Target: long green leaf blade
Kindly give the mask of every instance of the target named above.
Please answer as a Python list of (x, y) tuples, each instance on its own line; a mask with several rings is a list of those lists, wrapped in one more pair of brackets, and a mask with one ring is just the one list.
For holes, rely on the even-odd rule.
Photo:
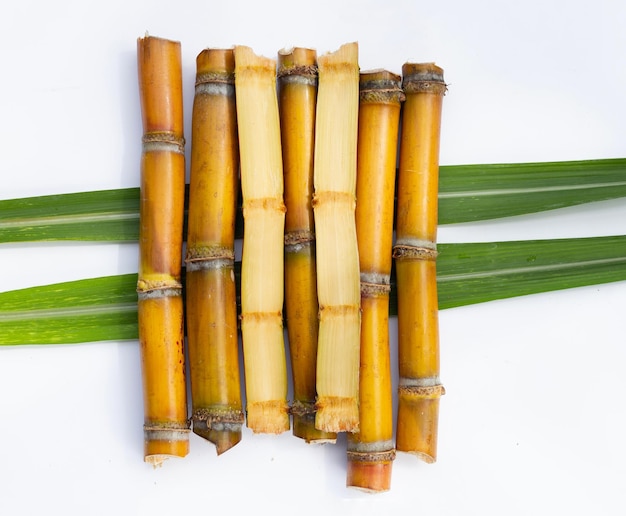
[[(597, 160), (539, 163), (445, 166), (440, 167), (439, 224), (448, 224), (490, 219), (536, 212), (626, 196), (626, 159)], [(0, 243), (61, 240), (134, 242), (138, 240), (139, 225), (139, 188), (76, 193), (0, 201)], [(237, 237), (241, 239), (243, 232), (243, 221), (239, 210), (237, 224)]]
[[(626, 280), (626, 236), (488, 243), (439, 244), (438, 289), (440, 309), (444, 309), (507, 298), (550, 291)], [(124, 340), (137, 338), (136, 273), (62, 283), (7, 292), (0, 294), (0, 345), (90, 342), (104, 340)], [(390, 314), (396, 315), (395, 285), (392, 280)]]
[(548, 291), (626, 280), (626, 236), (520, 241), (491, 243), (439, 244), (439, 250), (437, 283), (440, 309), (448, 308)]
[(127, 189), (109, 190), (53, 195), (0, 201), (0, 242), (52, 241), (57, 240), (93, 241), (115, 241), (120, 242), (137, 241), (139, 232), (139, 188), (128, 188)]
[(137, 313), (136, 274), (120, 275), (80, 280), (11, 291), (0, 294), (0, 344), (65, 344), (109, 340), (124, 340), (138, 338)]
[(594, 160), (537, 163), (474, 165), (441, 167), (439, 189), (439, 224), (447, 224), (476, 221), (532, 213), (597, 201), (626, 197), (626, 159)]

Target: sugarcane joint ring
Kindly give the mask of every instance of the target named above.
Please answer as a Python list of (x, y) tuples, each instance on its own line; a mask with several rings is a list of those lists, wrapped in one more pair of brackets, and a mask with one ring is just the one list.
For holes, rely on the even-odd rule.
[(372, 452), (362, 452), (347, 450), (347, 457), (348, 461), (353, 462), (370, 462), (374, 463), (385, 462), (390, 462), (394, 460), (396, 456), (395, 448), (391, 450)]
[(388, 284), (384, 284), (372, 283), (361, 281), (360, 286), (360, 292), (363, 297), (375, 297), (384, 296), (389, 294), (391, 290), (391, 286)]
[(165, 131), (163, 132), (153, 132), (145, 133), (142, 138), (142, 149), (144, 153), (155, 152), (172, 152), (180, 154), (185, 154), (185, 138), (172, 132)]
[(441, 95), (445, 95), (447, 91), (447, 86), (444, 82), (423, 80), (407, 81), (405, 80), (403, 87), (405, 94), (426, 93)]
[(182, 422), (178, 421), (158, 422), (151, 422), (148, 424), (144, 424), (144, 439), (148, 441), (185, 441), (189, 440), (190, 426), (189, 420)]
[(182, 286), (166, 286), (162, 287), (155, 287), (148, 289), (143, 290), (139, 288), (137, 290), (138, 300), (157, 299), (171, 297), (178, 297), (182, 296)]
[(318, 67), (315, 65), (298, 65), (294, 66), (280, 66), (277, 71), (277, 78), (285, 80), (289, 77), (302, 77), (306, 78), (313, 79), (315, 84), (317, 83), (318, 71)]
[(234, 85), (235, 81), (235, 77), (234, 73), (220, 72), (206, 72), (204, 73), (197, 74), (195, 84), (197, 86), (201, 84), (230, 84)]
[(412, 397), (432, 399), (437, 398), (445, 394), (445, 388), (440, 384), (438, 385), (426, 386), (406, 385), (402, 385), (398, 387), (398, 392)]
[(234, 260), (235, 256), (234, 249), (229, 247), (217, 246), (196, 246), (188, 248), (185, 261), (188, 263), (191, 262), (209, 260), (218, 260), (222, 259), (227, 260)]
[(406, 99), (399, 81), (379, 79), (370, 81), (362, 81), (359, 85), (359, 100), (363, 102), (383, 104), (398, 104)]
[(204, 423), (209, 430), (216, 426), (223, 425), (241, 425), (244, 421), (244, 415), (242, 410), (210, 409), (202, 408), (195, 411), (192, 416), (194, 426), (198, 423)]
[(292, 415), (299, 417), (304, 417), (310, 415), (315, 414), (316, 411), (314, 402), (305, 402), (295, 400), (289, 410)]
[(284, 243), (285, 247), (294, 246), (301, 246), (311, 242), (315, 241), (315, 234), (308, 230), (298, 230), (285, 233), (284, 238)]
[(427, 247), (407, 245), (396, 245), (393, 249), (393, 259), (406, 259), (425, 260), (432, 261), (436, 260), (438, 253), (436, 249)]

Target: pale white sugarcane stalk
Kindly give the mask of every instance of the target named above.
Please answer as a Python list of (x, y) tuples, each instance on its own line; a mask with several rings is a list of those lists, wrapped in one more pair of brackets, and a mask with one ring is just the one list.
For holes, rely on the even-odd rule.
[(237, 46), (235, 50), (235, 83), (239, 136), (244, 222), (244, 239), (241, 278), (241, 321), (247, 406), (247, 424), (254, 432), (279, 433), (288, 430), (290, 426), (287, 399), (287, 373), (282, 321), (284, 258), (283, 250), (285, 210), (283, 199), (283, 175), (279, 117), (276, 87), (276, 61), (256, 55), (249, 47)]
[(316, 117), (314, 168), (314, 197), (313, 201), (316, 233), (316, 248), (318, 295), (320, 314), (317, 371), (317, 404), (316, 427), (327, 432), (357, 431), (359, 426), (358, 393), (360, 334), (360, 285), (358, 251), (355, 222), (356, 161), (359, 88), (358, 43), (350, 43), (342, 46), (335, 52), (318, 57), (319, 83)]

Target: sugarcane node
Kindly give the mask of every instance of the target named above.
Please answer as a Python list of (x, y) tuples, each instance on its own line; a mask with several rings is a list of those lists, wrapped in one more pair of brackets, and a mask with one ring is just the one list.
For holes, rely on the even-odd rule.
[(310, 415), (315, 414), (316, 410), (314, 401), (307, 402), (298, 400), (295, 400), (292, 404), (290, 408), (290, 413), (297, 417), (304, 417)]
[(317, 84), (318, 71), (318, 67), (315, 65), (296, 65), (294, 66), (282, 65), (278, 67), (277, 74), (277, 78), (283, 80), (289, 77), (297, 76), (301, 76), (315, 79), (314, 84)]
[(184, 422), (176, 421), (151, 421), (143, 426), (145, 442), (164, 441), (170, 442), (177, 441), (188, 441), (190, 431), (190, 420), (185, 420)]
[(418, 81), (414, 82), (410, 82), (403, 85), (403, 87), (405, 94), (420, 93), (427, 93), (441, 95), (445, 95), (448, 89), (446, 84), (432, 81)]
[(235, 81), (235, 77), (234, 73), (215, 71), (210, 72), (205, 72), (197, 74), (196, 77), (195, 86), (203, 84), (223, 84), (234, 85)]
[(244, 320), (249, 321), (257, 322), (265, 320), (270, 320), (275, 319), (279, 321), (282, 327), (283, 316), (282, 312), (247, 312), (239, 316), (239, 320), (243, 322)]
[(375, 297), (388, 296), (391, 290), (391, 285), (387, 284), (369, 283), (361, 281), (360, 286), (361, 297)]
[(443, 385), (439, 384), (439, 385), (426, 386), (406, 385), (402, 385), (398, 387), (398, 392), (406, 395), (412, 397), (428, 399), (434, 399), (439, 397), (445, 395), (445, 389)]
[(142, 137), (142, 150), (144, 153), (153, 152), (159, 152), (163, 151), (168, 152), (174, 152), (180, 154), (185, 154), (185, 139), (173, 132), (167, 131), (158, 132), (147, 132)]
[(342, 317), (348, 315), (360, 312), (360, 305), (320, 305), (319, 310), (319, 315), (322, 319), (322, 314), (330, 316), (338, 316)]
[(209, 260), (227, 260), (234, 261), (235, 257), (234, 249), (222, 246), (211, 246), (197, 246), (188, 248), (185, 263)]
[(340, 191), (317, 191), (313, 194), (311, 204), (314, 209), (325, 203), (344, 203), (350, 205), (353, 209), (356, 205), (356, 198), (352, 193)]
[(392, 104), (397, 104), (404, 101), (406, 97), (402, 90), (390, 89), (374, 89), (370, 90), (360, 90), (359, 97), (360, 102), (365, 103)]
[(315, 234), (308, 230), (302, 229), (304, 230), (299, 230), (291, 231), (285, 234), (284, 239), (284, 243), (285, 247), (298, 246), (308, 244), (315, 241)]
[(207, 429), (212, 430), (215, 424), (222, 425), (241, 425), (245, 421), (243, 410), (238, 410), (215, 408), (201, 408), (194, 411), (192, 418), (194, 425), (199, 422), (205, 423)]
[(245, 220), (247, 210), (273, 210), (284, 213), (286, 212), (286, 208), (282, 199), (283, 198), (271, 197), (266, 197), (262, 198), (254, 198), (245, 200), (242, 207)]
[(427, 247), (404, 245), (396, 245), (393, 249), (393, 258), (397, 259), (436, 261), (438, 254), (438, 250)]
[(447, 86), (444, 81), (443, 73), (443, 69), (437, 66), (433, 63), (405, 63), (402, 68), (402, 73), (403, 77), (402, 86), (405, 93), (429, 93), (443, 95), (447, 92)]
[(347, 457), (348, 461), (357, 462), (367, 462), (371, 463), (390, 462), (396, 459), (396, 453), (395, 449), (385, 451), (372, 451), (364, 452), (349, 450), (347, 452)]
[[(164, 297), (177, 296), (182, 294), (182, 284), (178, 281), (174, 279), (157, 280), (143, 279), (139, 278), (137, 282), (136, 292), (141, 296), (148, 297)], [(148, 295), (153, 292), (152, 296)]]
[(186, 419), (183, 421), (150, 421), (147, 423), (145, 423), (143, 427), (145, 431), (157, 431), (168, 430), (187, 431), (190, 429), (191, 421), (190, 419)]

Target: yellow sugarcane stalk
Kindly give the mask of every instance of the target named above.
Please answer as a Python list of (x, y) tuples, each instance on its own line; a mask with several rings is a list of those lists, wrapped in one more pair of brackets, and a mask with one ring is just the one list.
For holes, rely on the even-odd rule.
[(442, 101), (446, 88), (443, 78), (443, 70), (432, 63), (418, 64), (407, 63), (403, 67), (403, 86), (406, 98), (403, 108), (399, 166), (396, 238), (394, 249), (398, 290), (398, 337), (399, 369), (398, 412), (396, 442), (397, 450), (412, 453), (428, 463), (436, 461), (439, 400), (444, 391), (440, 378), (437, 285), (436, 280), (436, 242), (438, 215), (437, 207), (439, 152)]
[(153, 37), (138, 39), (138, 64), (141, 107), (144, 133), (141, 165), (140, 226), (139, 247), (140, 257), (138, 281), (138, 314), (144, 399), (144, 460), (156, 466), (171, 456), (183, 457), (188, 453), (189, 445), (185, 376), (182, 286), (180, 280), (182, 253), (185, 173), (181, 60), (180, 43)]
[(395, 454), (393, 435), (392, 386), (390, 364), (388, 314), (392, 258), (393, 228), (396, 161), (400, 108), (404, 97), (400, 84), (400, 77), (387, 71), (361, 72), (359, 114), (356, 224), (360, 267), (362, 320), (361, 325), (360, 376), (359, 382), (360, 418), (359, 432), (348, 436), (348, 453), (347, 485), (374, 492), (390, 490), (392, 465)]
[(285, 231), (285, 311), (290, 351), (294, 398), (292, 404), (293, 434), (309, 442), (327, 442), (336, 440), (336, 434), (321, 431), (315, 428), (316, 372), (318, 337), (318, 309), (316, 277), (314, 218), (311, 202), (313, 191), (313, 168), (316, 102), (317, 92), (317, 54), (315, 50), (302, 48), (293, 48), (278, 53), (279, 102), (285, 188), (284, 199), (286, 208)]
[(234, 77), (235, 66), (233, 49), (207, 49), (198, 54), (195, 93), (193, 110), (186, 268), (186, 310), (191, 387), (193, 432), (214, 443), (219, 455), (241, 441), (241, 428), (244, 420), (240, 388), (236, 291), (234, 265), (235, 218), (239, 188), (239, 160)]

